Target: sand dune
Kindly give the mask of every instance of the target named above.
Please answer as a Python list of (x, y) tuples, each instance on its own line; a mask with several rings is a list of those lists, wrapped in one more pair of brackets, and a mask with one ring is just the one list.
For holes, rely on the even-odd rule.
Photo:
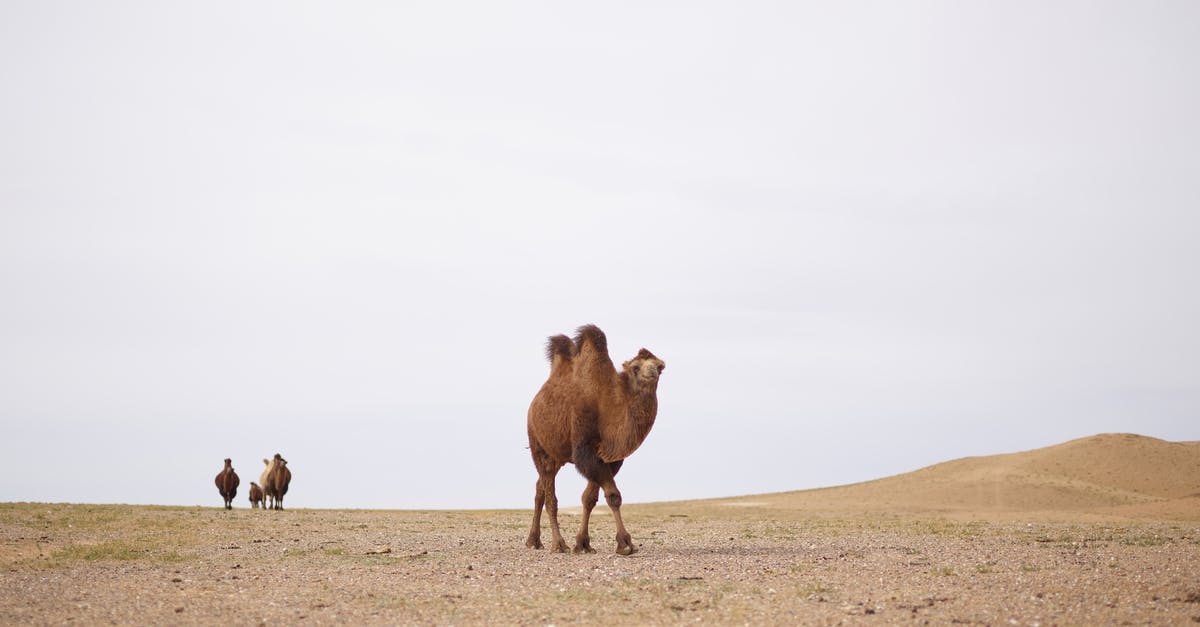
[(1188, 520), (1200, 520), (1200, 442), (1171, 442), (1133, 434), (1101, 434), (1027, 452), (958, 459), (883, 479), (840, 487), (719, 500), (724, 505), (760, 506), (811, 511), (932, 512), (972, 517), (1037, 513), (1051, 517), (1056, 513), (1066, 514)]

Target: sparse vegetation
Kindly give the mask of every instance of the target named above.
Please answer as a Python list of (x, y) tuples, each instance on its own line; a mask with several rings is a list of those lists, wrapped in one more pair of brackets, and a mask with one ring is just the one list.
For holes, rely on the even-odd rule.
[(825, 582), (818, 580), (807, 582), (797, 588), (797, 594), (801, 596), (809, 596), (827, 594), (833, 592), (833, 588)]
[(1165, 545), (1171, 543), (1171, 538), (1162, 535), (1154, 534), (1149, 535), (1141, 535), (1123, 536), (1118, 540), (1123, 544), (1133, 546), (1149, 547)]
[[(1186, 623), (1199, 612), (1200, 548), (1194, 513), (1165, 522), (1064, 512), (1008, 516), (943, 510), (916, 514), (839, 507), (835, 498), (816, 508), (810, 492), (804, 496), (774, 495), (692, 503), (626, 504), (623, 510), (631, 527), (641, 529), (637, 554), (548, 555), (522, 546), (530, 511), (447, 512), (294, 510), (286, 513), (240, 509), (23, 504), (0, 504), (0, 624), (229, 622), (234, 623), (450, 623), (459, 624), (672, 623), (769, 624), (862, 622), (875, 613), (880, 623), (1001, 623), (1011, 617), (1067, 624)], [(616, 525), (604, 507), (591, 520), (596, 537), (613, 538)], [(578, 518), (577, 505), (559, 513)]]
[(71, 545), (55, 550), (43, 559), (29, 559), (19, 563), (40, 569), (62, 569), (71, 567), (78, 562), (143, 560), (165, 564), (172, 564), (196, 558), (194, 554), (185, 554), (173, 549), (165, 548), (160, 544), (154, 545), (121, 540), (112, 540), (93, 544), (85, 544)]

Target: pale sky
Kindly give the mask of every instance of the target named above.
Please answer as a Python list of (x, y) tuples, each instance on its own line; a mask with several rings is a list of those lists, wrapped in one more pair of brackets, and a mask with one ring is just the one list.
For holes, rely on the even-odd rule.
[[(656, 427), (617, 477), (627, 503), (825, 487), (892, 475), (953, 458), (1031, 449), (1101, 432), (1134, 432), (1169, 440), (1200, 440), (1200, 2), (947, 2), (700, 3), (345, 3), (2, 2), (0, 20), (0, 501), (222, 505), (212, 480), (229, 456), (242, 477), (239, 508), (265, 457), (280, 451), (293, 469), (291, 507), (432, 508), (530, 507), (536, 475), (526, 448), (525, 409), (548, 373), (543, 341), (587, 322), (603, 327), (618, 364), (645, 346), (665, 361)], [(583, 482), (569, 465), (558, 479), (562, 505), (576, 505)]]

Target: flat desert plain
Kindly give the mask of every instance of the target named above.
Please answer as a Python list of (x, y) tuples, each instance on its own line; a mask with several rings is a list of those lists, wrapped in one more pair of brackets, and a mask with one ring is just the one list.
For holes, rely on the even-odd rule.
[[(704, 501), (625, 505), (623, 513), (639, 551), (630, 557), (613, 555), (613, 524), (602, 503), (593, 519), (593, 554), (558, 554), (524, 547), (531, 511), (403, 511), (319, 510), (257, 511), (242, 509), (23, 503), (0, 504), (0, 623), (167, 624), (395, 624), (738, 623), (775, 624), (1192, 624), (1200, 621), (1200, 442), (1169, 442), (1128, 434), (1105, 434), (1023, 453), (956, 460), (895, 477), (838, 488)], [(561, 513), (569, 543), (578, 524), (578, 507)]]

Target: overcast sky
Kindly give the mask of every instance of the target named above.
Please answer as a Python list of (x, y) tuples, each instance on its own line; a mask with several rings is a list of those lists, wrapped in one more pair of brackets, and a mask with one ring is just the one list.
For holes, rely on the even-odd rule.
[[(1134, 432), (1170, 440), (1200, 440), (1200, 4), (1193, 2), (947, 2), (701, 3), (339, 3), (3, 2), (0, 17), (0, 500), (222, 505), (212, 480), (229, 456), (242, 476), (240, 507), (265, 458), (278, 451), (291, 461), (293, 507), (434, 508), (530, 507), (536, 475), (526, 448), (526, 407), (546, 377), (544, 338), (592, 322), (605, 329), (618, 364), (644, 346), (666, 361), (655, 429), (617, 477), (627, 502), (697, 498), (828, 486), (876, 478), (959, 457), (1031, 449), (1101, 432)], [(567, 466), (558, 483), (563, 505), (576, 504), (584, 482)]]

